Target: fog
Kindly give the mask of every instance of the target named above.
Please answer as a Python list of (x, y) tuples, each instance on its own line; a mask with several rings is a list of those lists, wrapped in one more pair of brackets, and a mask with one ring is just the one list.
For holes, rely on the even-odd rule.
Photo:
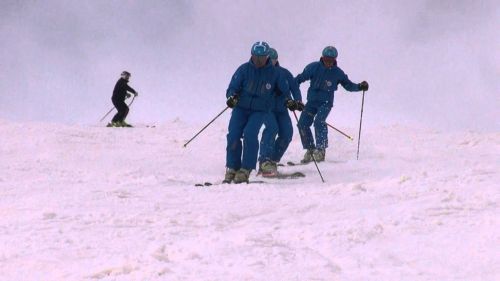
[[(335, 45), (339, 52), (338, 63), (353, 82), (369, 81), (371, 89), (366, 93), (363, 123), (367, 126), (391, 125), (396, 123), (415, 124), (439, 129), (478, 130), (500, 130), (500, 70), (498, 25), (500, 17), (498, 1), (454, 1), (450, 0), (408, 1), (391, 0), (383, 1), (292, 1), (288, 0), (166, 1), (27, 1), (2, 0), (0, 14), (0, 119), (19, 121), (35, 121), (77, 124), (95, 124), (112, 106), (110, 99), (114, 85), (124, 69), (132, 73), (130, 83), (139, 93), (128, 118), (129, 122), (159, 123), (178, 118), (191, 122), (207, 122), (225, 107), (225, 90), (235, 69), (250, 58), (250, 46), (256, 41), (264, 40), (278, 50), (281, 64), (296, 75), (309, 63), (319, 59), (322, 49), (328, 45)], [(361, 94), (348, 92), (341, 88), (336, 93), (334, 107), (328, 121), (342, 127), (356, 127), (359, 122)], [(305, 99), (308, 82), (300, 86)], [(229, 112), (221, 118), (227, 121)]]

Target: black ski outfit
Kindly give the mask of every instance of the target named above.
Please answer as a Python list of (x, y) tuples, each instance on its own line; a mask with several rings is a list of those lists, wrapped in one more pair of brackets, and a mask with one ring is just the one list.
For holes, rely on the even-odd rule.
[(138, 93), (134, 89), (127, 84), (129, 81), (123, 78), (120, 78), (117, 82), (114, 88), (112, 98), (112, 102), (117, 110), (117, 114), (113, 117), (112, 122), (123, 122), (127, 116), (129, 111), (129, 108), (125, 102), (126, 96), (127, 96), (127, 92), (131, 92), (135, 94)]

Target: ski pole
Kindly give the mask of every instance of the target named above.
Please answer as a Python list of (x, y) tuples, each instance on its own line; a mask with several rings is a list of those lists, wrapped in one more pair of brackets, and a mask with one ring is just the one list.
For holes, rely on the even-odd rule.
[(205, 126), (194, 136), (188, 141), (183, 145), (185, 147), (193, 140), (203, 131), (212, 123), (221, 115), (229, 108), (228, 106), (223, 110), (216, 116)]
[[(100, 120), (99, 122), (101, 122), (113, 111), (115, 107), (112, 107)], [(134, 96), (128, 106), (130, 107), (132, 104), (136, 96), (134, 94)]]
[[(321, 172), (319, 168), (316, 160), (313, 154), (311, 154), (311, 156), (318, 172), (323, 183), (325, 182)], [(296, 111), (292, 111), (295, 117), (297, 124), (298, 126), (298, 118), (295, 112)], [(299, 133), (301, 136), (303, 140), (304, 137), (301, 130), (300, 129), (299, 127)]]
[(100, 120), (99, 122), (101, 122), (113, 111), (114, 107), (112, 107)]
[(134, 95), (131, 101), (128, 105), (130, 108), (131, 106), (134, 101), (136, 97), (136, 95)]
[(357, 154), (357, 160), (359, 160), (359, 153), (360, 141), (361, 133), (362, 121), (363, 113), (364, 103), (365, 91), (363, 91), (362, 98), (361, 115), (360, 119), (359, 132), (358, 137)]
[(351, 140), (352, 142), (353, 138), (352, 137), (348, 135), (336, 128), (325, 121), (324, 123), (328, 126), (340, 133)]

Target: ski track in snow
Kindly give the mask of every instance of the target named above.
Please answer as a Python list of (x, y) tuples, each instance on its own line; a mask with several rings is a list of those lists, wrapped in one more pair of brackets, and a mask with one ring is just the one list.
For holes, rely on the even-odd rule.
[[(0, 280), (492, 280), (500, 280), (499, 174), (500, 154), (500, 133), (445, 132), (394, 125), (363, 131), (360, 160), (356, 160), (356, 144), (331, 131), (327, 162), (318, 164), (327, 183), (322, 183), (313, 165), (279, 168), (284, 171), (302, 171), (308, 176), (302, 179), (286, 180), (263, 179), (269, 183), (194, 187), (195, 183), (220, 181), (224, 173), (226, 123), (216, 122), (184, 149), (183, 144), (200, 129), (177, 120), (151, 128), (104, 128), (92, 126), (69, 126), (41, 123), (14, 123), (0, 120)], [(303, 154), (297, 132), (283, 161), (299, 161)], [(260, 179), (253, 171), (251, 178)], [(356, 128), (347, 128), (352, 134)]]

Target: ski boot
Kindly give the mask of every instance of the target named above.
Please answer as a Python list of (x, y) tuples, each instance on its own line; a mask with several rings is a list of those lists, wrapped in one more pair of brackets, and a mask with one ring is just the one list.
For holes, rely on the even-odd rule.
[(320, 162), (325, 161), (326, 150), (324, 149), (315, 149), (313, 153), (314, 159), (317, 161), (315, 162)]
[(133, 126), (129, 124), (124, 121), (121, 121), (120, 123), (121, 127), (133, 127)]
[(223, 183), (231, 183), (235, 177), (236, 171), (234, 169), (230, 168), (226, 168), (226, 170), (224, 178)]
[(121, 126), (120, 122), (113, 122), (113, 121), (109, 123), (108, 122), (107, 127), (121, 127)]
[(249, 179), (249, 177), (251, 170), (248, 170), (243, 168), (239, 170), (235, 174), (233, 182), (237, 184), (245, 182), (248, 183)]
[(272, 177), (277, 175), (278, 173), (277, 169), (277, 165), (275, 162), (271, 161), (268, 160), (261, 163), (259, 169), (260, 167), (260, 173), (261, 173), (263, 177)]
[(306, 154), (305, 152), (304, 157), (301, 161), (301, 163), (305, 164), (310, 162), (313, 161), (313, 157), (314, 149), (307, 149)]

